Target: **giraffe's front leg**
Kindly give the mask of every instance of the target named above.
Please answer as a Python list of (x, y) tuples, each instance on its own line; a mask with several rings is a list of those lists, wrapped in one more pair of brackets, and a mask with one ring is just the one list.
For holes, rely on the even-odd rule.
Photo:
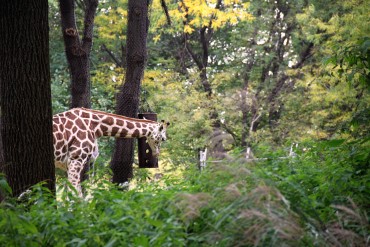
[(78, 194), (78, 196), (82, 198), (83, 196), (82, 187), (81, 185), (83, 177), (84, 165), (85, 165), (83, 161), (82, 160), (74, 159), (75, 160), (71, 160), (68, 169), (68, 179), (69, 181), (73, 186), (76, 190)]

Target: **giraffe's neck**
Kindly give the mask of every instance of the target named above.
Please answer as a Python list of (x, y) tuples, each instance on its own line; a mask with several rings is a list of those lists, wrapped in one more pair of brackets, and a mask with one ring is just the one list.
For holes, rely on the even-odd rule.
[(135, 138), (146, 137), (150, 136), (153, 131), (158, 127), (158, 123), (153, 121), (148, 120), (136, 119), (94, 110), (80, 108), (77, 110), (81, 111), (80, 116), (86, 122), (90, 120), (90, 127), (95, 133), (96, 137), (106, 136), (110, 136), (124, 138)]

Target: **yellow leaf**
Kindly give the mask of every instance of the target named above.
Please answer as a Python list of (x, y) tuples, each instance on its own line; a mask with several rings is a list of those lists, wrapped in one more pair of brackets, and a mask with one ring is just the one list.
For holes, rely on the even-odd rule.
[(222, 23), (223, 22), (219, 19), (217, 19), (213, 21), (212, 24), (212, 29), (213, 27), (216, 31), (220, 26), (221, 28)]
[(160, 39), (161, 35), (159, 34), (153, 38), (153, 40), (156, 44)]
[(184, 32), (187, 33), (191, 34), (194, 30), (193, 28), (188, 25), (185, 25), (184, 28)]

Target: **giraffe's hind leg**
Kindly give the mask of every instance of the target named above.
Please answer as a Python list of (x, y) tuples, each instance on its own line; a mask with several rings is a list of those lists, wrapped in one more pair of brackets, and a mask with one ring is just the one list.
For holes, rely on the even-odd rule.
[(89, 160), (88, 162), (87, 160), (86, 165), (84, 165), (81, 173), (81, 183), (89, 179), (90, 169), (91, 171), (91, 165)]
[(68, 178), (69, 180), (77, 191), (78, 195), (82, 198), (84, 193), (81, 183), (88, 178), (89, 165), (92, 155), (93, 150), (93, 146), (90, 142), (85, 142), (81, 143), (79, 140), (75, 140), (69, 149), (70, 153), (68, 171)]
[(99, 152), (97, 140), (95, 140), (92, 154), (89, 160), (89, 166), (91, 173), (92, 177), (96, 176), (95, 175), (96, 170), (95, 163), (96, 160), (99, 155)]
[(89, 160), (91, 159), (91, 155), (83, 154), (81, 156), (71, 157), (70, 162), (68, 168), (68, 179), (75, 189), (77, 190), (78, 196), (83, 197), (84, 191), (83, 187), (82, 186), (82, 182), (85, 181), (88, 175), (89, 165)]
[(83, 193), (81, 184), (82, 180), (82, 176), (84, 169), (84, 164), (82, 160), (76, 159), (74, 159), (70, 161), (70, 162), (67, 173), (68, 173), (68, 179), (69, 181), (76, 190), (78, 194), (78, 196), (82, 198), (83, 197)]
[(88, 180), (91, 175), (93, 177), (95, 174), (95, 169), (94, 164), (99, 154), (98, 149), (97, 141), (95, 139), (95, 144), (92, 149), (94, 149), (93, 150), (92, 154), (89, 154), (87, 158), (86, 164), (84, 167), (82, 181), (84, 181)]

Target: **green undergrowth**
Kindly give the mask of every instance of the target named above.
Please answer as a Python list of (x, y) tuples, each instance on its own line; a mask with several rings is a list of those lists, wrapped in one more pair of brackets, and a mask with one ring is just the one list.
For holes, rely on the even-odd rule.
[[(99, 173), (85, 186), (90, 194), (84, 199), (77, 198), (68, 190), (63, 190), (66, 183), (63, 179), (57, 183), (59, 190), (57, 201), (41, 186), (35, 186), (28, 198), (20, 202), (9, 199), (0, 204), (0, 246), (9, 246), (365, 246), (369, 244), (369, 223), (367, 215), (369, 202), (369, 166), (368, 141), (352, 143), (345, 143), (341, 141), (308, 144), (299, 150), (296, 157), (281, 159), (279, 152), (264, 154), (269, 159), (252, 162), (247, 162), (241, 158), (221, 163), (208, 163), (207, 168), (200, 173), (195, 164), (186, 164), (181, 176), (164, 175), (159, 181), (142, 179), (133, 186), (123, 189), (110, 183), (103, 172)], [(0, 179), (2, 188), (6, 188), (4, 180)]]

